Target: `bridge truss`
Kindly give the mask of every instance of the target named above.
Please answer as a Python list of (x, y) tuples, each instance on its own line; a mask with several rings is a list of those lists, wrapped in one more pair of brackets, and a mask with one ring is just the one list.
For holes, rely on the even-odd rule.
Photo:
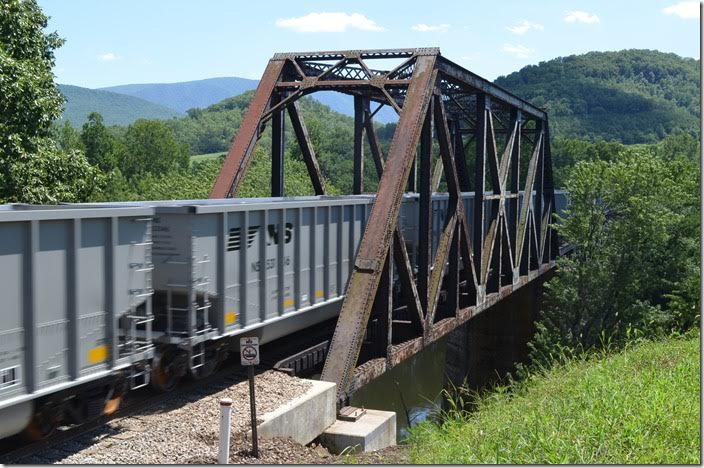
[[(210, 195), (212, 199), (236, 196), (252, 159), (254, 147), (269, 122), (272, 129), (271, 165), (271, 196), (284, 196), (284, 123), (286, 111), (316, 194), (326, 194), (325, 182), (297, 100), (313, 92), (333, 90), (354, 96), (354, 149), (353, 194), (364, 192), (364, 149), (369, 148), (379, 179), (378, 190), (359, 248), (321, 379), (337, 382), (340, 401), (353, 391), (551, 268), (558, 253), (558, 240), (550, 225), (555, 206), (547, 113), (443, 57), (437, 48), (275, 54), (270, 60)], [(418, 193), (420, 215), (415, 263), (410, 261), (406, 240), (397, 225), (402, 196), (407, 192)], [(372, 119), (382, 106), (390, 106), (399, 114), (398, 124), (385, 156)], [(449, 196), (448, 208), (433, 250), (431, 195), (443, 185)], [(461, 192), (475, 191), (473, 207), (464, 208)], [(394, 276), (401, 291), (394, 295)]]

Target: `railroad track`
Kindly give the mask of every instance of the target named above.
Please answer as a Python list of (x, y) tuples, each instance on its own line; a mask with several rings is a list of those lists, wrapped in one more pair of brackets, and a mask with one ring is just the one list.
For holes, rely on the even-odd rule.
[[(142, 389), (128, 393), (119, 411), (109, 416), (103, 416), (80, 425), (71, 427), (61, 427), (47, 439), (29, 443), (21, 442), (16, 436), (0, 441), (0, 464), (22, 463), (23, 459), (34, 456), (39, 456), (48, 462), (52, 462), (73, 454), (75, 450), (62, 448), (66, 443), (103, 427), (108, 423), (137, 415), (146, 410), (165, 403), (173, 402), (173, 408), (181, 406), (184, 400), (182, 397), (196, 393), (202, 394), (201, 398), (243, 381), (247, 379), (247, 370), (239, 365), (239, 356), (231, 355), (222, 367), (211, 375), (199, 380), (185, 379), (171, 392), (164, 394), (150, 388)], [(257, 370), (257, 374), (272, 369), (277, 362), (331, 338), (336, 318), (308, 329), (261, 346), (261, 362)]]

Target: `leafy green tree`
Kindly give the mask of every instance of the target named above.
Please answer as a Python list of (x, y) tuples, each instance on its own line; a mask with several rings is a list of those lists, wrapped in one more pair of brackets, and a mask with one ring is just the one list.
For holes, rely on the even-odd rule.
[(0, 6), (0, 201), (41, 203), (63, 201), (82, 201), (100, 182), (100, 175), (78, 150), (62, 151), (52, 139), (52, 122), (61, 115), (63, 99), (56, 86), (51, 69), (55, 61), (54, 50), (64, 42), (56, 33), (43, 33), (48, 20), (34, 0), (4, 0)]
[(62, 125), (53, 124), (53, 131), (54, 134), (53, 138), (61, 151), (67, 152), (75, 150), (80, 151), (84, 151), (83, 143), (81, 140), (81, 134), (73, 127), (69, 121), (65, 121)]
[(128, 127), (124, 137), (124, 148), (121, 153), (118, 165), (123, 173), (128, 179), (148, 173), (155, 174), (162, 174), (177, 168), (187, 168), (189, 164), (188, 148), (183, 144), (177, 141), (171, 128), (161, 121), (140, 119)]
[(566, 217), (556, 227), (565, 240), (575, 246), (575, 252), (572, 256), (559, 258), (557, 276), (547, 283), (547, 305), (537, 324), (537, 332), (531, 344), (533, 360), (548, 363), (553, 355), (566, 351), (588, 349), (600, 346), (605, 339), (621, 342), (635, 329), (648, 334), (687, 329), (697, 322), (699, 306), (698, 296), (700, 272), (699, 265), (699, 174), (697, 165), (683, 155), (667, 160), (657, 156), (646, 147), (622, 151), (614, 161), (581, 161), (575, 166), (567, 183), (571, 203)]
[(102, 170), (108, 172), (116, 167), (116, 150), (117, 148), (115, 139), (108, 131), (103, 122), (103, 117), (98, 112), (91, 112), (82, 127), (81, 140), (85, 148), (85, 153), (89, 162), (97, 166)]

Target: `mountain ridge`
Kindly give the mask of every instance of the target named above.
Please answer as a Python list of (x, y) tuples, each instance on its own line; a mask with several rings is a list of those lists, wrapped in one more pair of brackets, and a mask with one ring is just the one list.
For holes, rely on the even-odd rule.
[(74, 126), (79, 127), (87, 120), (87, 116), (92, 112), (99, 112), (103, 117), (106, 125), (127, 125), (140, 118), (155, 119), (168, 119), (182, 116), (182, 114), (172, 109), (132, 96), (101, 90), (96, 90), (65, 84), (58, 84), (59, 89), (66, 99), (63, 115), (58, 122), (68, 121)]

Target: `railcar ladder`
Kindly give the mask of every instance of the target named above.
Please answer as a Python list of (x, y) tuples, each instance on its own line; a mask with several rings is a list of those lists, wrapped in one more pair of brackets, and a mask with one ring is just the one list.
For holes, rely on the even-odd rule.
[[(144, 247), (143, 262), (130, 262), (129, 267), (129, 285), (132, 286), (133, 282), (140, 280), (139, 274), (143, 274), (141, 287), (130, 287), (128, 291), (130, 300), (128, 312), (125, 316), (126, 322), (123, 332), (124, 339), (120, 346), (120, 357), (129, 357), (133, 365), (138, 360), (137, 355), (153, 348), (151, 329), (151, 324), (154, 319), (151, 308), (151, 302), (147, 299), (153, 295), (152, 274), (154, 267), (152, 257), (152, 249), (153, 243), (151, 235), (151, 226), (152, 218), (135, 218), (133, 222), (143, 222), (147, 223), (143, 242), (131, 242), (129, 247), (134, 248)], [(130, 389), (136, 389), (149, 385), (151, 372), (148, 364), (144, 363), (143, 365), (130, 367), (129, 383)], [(144, 324), (144, 335), (140, 336), (136, 328)], [(142, 313), (139, 309), (141, 303), (145, 304)], [(133, 258), (134, 250), (130, 250), (129, 258)]]
[[(196, 336), (202, 336), (209, 332), (212, 328), (208, 320), (208, 316), (211, 305), (209, 298), (208, 288), (210, 284), (209, 278), (205, 273), (205, 266), (210, 263), (210, 259), (206, 254), (202, 260), (197, 260), (196, 257), (191, 258), (195, 269), (198, 268), (200, 273), (198, 277), (192, 276), (191, 301), (193, 315), (192, 322), (194, 326), (193, 329)], [(205, 340), (201, 339), (190, 352), (190, 368), (193, 370), (203, 367), (206, 363), (206, 351)], [(199, 304), (197, 296), (199, 291), (202, 291), (203, 297), (202, 305)], [(199, 327), (198, 323), (202, 323), (202, 327)]]

